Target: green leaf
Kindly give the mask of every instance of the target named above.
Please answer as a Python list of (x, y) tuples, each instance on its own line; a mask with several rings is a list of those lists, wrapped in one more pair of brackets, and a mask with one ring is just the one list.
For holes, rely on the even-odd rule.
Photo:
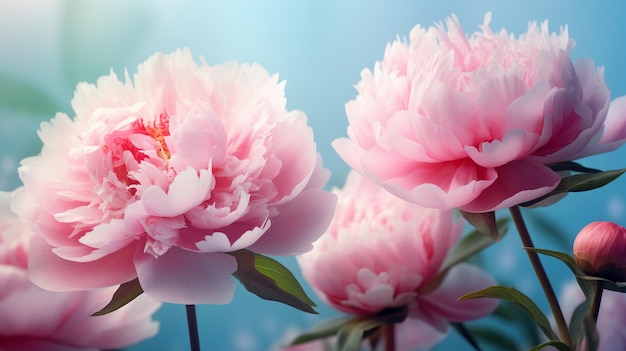
[[(503, 319), (506, 325), (512, 326), (510, 325), (517, 324), (515, 335), (521, 338), (521, 340), (525, 340), (528, 344), (539, 344), (543, 338), (540, 333), (535, 323), (531, 317), (523, 311), (523, 309), (517, 305), (508, 301), (502, 301), (491, 315), (495, 317)], [(512, 348), (503, 348), (507, 350)]]
[(367, 318), (355, 318), (350, 321), (343, 327), (339, 331), (337, 335), (337, 351), (358, 351), (364, 339), (372, 335), (382, 326), (389, 324), (402, 322), (408, 315), (408, 308), (404, 307), (393, 309), (388, 309), (373, 317)]
[(305, 312), (316, 314), (318, 313), (312, 308), (317, 305), (308, 297), (294, 275), (284, 266), (277, 261), (268, 257), (246, 250), (239, 250), (229, 253), (237, 259), (238, 270), (232, 275), (239, 280), (246, 289), (263, 299), (280, 302), (288, 305)]
[(481, 349), (476, 339), (464, 324), (459, 322), (450, 322), (450, 323), (455, 330), (477, 351), (481, 351)]
[(563, 171), (570, 171), (584, 173), (598, 173), (603, 172), (600, 170), (586, 167), (576, 162), (570, 161), (565, 161), (567, 162), (562, 162), (554, 164), (548, 165), (552, 170), (556, 172)]
[(613, 170), (594, 173), (589, 173), (579, 174), (563, 178), (554, 190), (547, 194), (534, 200), (519, 205), (521, 206), (529, 206), (541, 201), (551, 196), (563, 193), (572, 192), (581, 192), (596, 189), (608, 184), (626, 172), (626, 169), (620, 169), (618, 170)]
[(143, 290), (137, 278), (128, 282), (121, 284), (114, 294), (111, 300), (105, 307), (98, 311), (92, 314), (92, 316), (99, 316), (107, 314), (112, 312), (122, 307), (130, 302), (143, 293)]
[(585, 351), (594, 351), (598, 350), (599, 338), (598, 331), (597, 333), (596, 325), (595, 321), (587, 316), (583, 321), (585, 332)]
[(459, 298), (461, 300), (465, 300), (477, 298), (497, 298), (512, 302), (519, 306), (534, 320), (544, 333), (549, 340), (558, 340), (558, 338), (552, 329), (546, 316), (533, 301), (520, 291), (512, 287), (492, 286), (476, 292), (472, 292), (464, 295)]
[[(585, 275), (576, 264), (574, 258), (567, 254), (562, 252), (550, 250), (531, 247), (525, 247), (524, 249), (542, 254), (556, 258), (565, 263), (568, 268), (573, 272), (579, 285), (588, 299), (591, 297), (595, 290), (595, 283), (591, 281), (590, 277)], [(597, 278), (603, 280), (603, 278)]]
[(4, 76), (0, 76), (0, 105), (16, 111), (22, 112), (37, 117), (41, 117), (52, 118), (56, 112), (60, 110), (59, 106), (50, 95), (35, 86), (21, 80), (16, 79)]
[(473, 326), (468, 329), (475, 338), (480, 340), (484, 343), (486, 343), (496, 347), (495, 349), (500, 350), (519, 350), (519, 342), (497, 330), (493, 328), (484, 326), (480, 327)]
[(538, 345), (528, 350), (531, 351), (538, 351), (544, 349), (545, 347), (552, 346), (561, 351), (571, 351), (571, 348), (564, 343), (560, 341), (556, 340), (551, 340)]
[(296, 345), (316, 340), (330, 337), (337, 334), (340, 328), (341, 328), (349, 322), (355, 318), (353, 317), (341, 317), (324, 322), (312, 328), (296, 337), (289, 345)]
[[(492, 238), (481, 233), (480, 231), (476, 230), (465, 235), (455, 246), (449, 253), (440, 268), (437, 276), (432, 279), (430, 283), (425, 286), (421, 289), (422, 294), (435, 290), (441, 283), (450, 269), (457, 264), (462, 262), (475, 255), (495, 242)], [(505, 218), (497, 221), (498, 238), (502, 238), (508, 230), (508, 223), (509, 219)]]
[(489, 237), (495, 241), (499, 241), (500, 237), (498, 227), (495, 216), (495, 212), (479, 213), (465, 212), (467, 211), (459, 210), (464, 218), (480, 232)]
[(589, 302), (585, 301), (578, 305), (575, 310), (570, 320), (569, 327), (569, 332), (571, 336), (574, 349), (576, 351), (580, 345), (583, 339), (585, 334), (584, 319), (587, 318), (589, 312), (590, 306)]

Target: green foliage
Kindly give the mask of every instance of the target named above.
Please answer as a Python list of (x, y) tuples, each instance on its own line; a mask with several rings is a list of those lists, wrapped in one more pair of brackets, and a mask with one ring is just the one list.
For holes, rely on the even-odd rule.
[(271, 258), (246, 250), (240, 250), (229, 253), (236, 258), (238, 266), (237, 271), (232, 275), (239, 280), (246, 289), (263, 299), (280, 302), (286, 304), (302, 311), (315, 314), (317, 313), (312, 307), (316, 306), (314, 302), (309, 298), (293, 274), (287, 268), (277, 261)]
[(465, 300), (477, 298), (496, 298), (512, 302), (521, 307), (534, 321), (541, 329), (549, 340), (558, 340), (558, 338), (552, 329), (548, 320), (544, 313), (539, 308), (530, 298), (518, 290), (512, 287), (496, 286), (492, 286), (479, 291), (466, 294), (458, 298), (461, 300)]
[(34, 117), (53, 117), (60, 109), (59, 105), (55, 102), (53, 98), (46, 93), (35, 86), (24, 81), (4, 76), (0, 76), (0, 105), (16, 111), (21, 112)]
[(466, 212), (461, 210), (460, 212), (464, 218), (480, 232), (489, 237), (495, 241), (499, 241), (500, 239), (499, 229), (496, 221), (495, 212), (479, 213)]
[(292, 341), (291, 345), (296, 345), (337, 335), (336, 351), (358, 351), (364, 340), (376, 334), (383, 326), (402, 322), (408, 316), (408, 310), (405, 306), (400, 308), (388, 309), (384, 310), (378, 314), (370, 317), (347, 317), (334, 319), (314, 327), (310, 330), (302, 334)]
[(616, 179), (624, 173), (626, 169), (620, 169), (618, 170), (614, 170), (591, 173), (578, 174), (563, 178), (554, 190), (547, 194), (534, 200), (519, 205), (522, 206), (530, 206), (539, 202), (549, 197), (559, 194), (571, 192), (579, 192), (592, 190), (606, 185)]
[(98, 316), (107, 314), (112, 312), (122, 307), (130, 302), (143, 293), (143, 290), (137, 278), (125, 283), (121, 284), (114, 294), (111, 300), (105, 307), (98, 311), (92, 314), (92, 316)]

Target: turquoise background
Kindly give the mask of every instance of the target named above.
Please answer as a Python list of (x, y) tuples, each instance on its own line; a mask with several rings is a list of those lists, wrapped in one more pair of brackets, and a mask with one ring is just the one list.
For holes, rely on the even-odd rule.
[[(428, 1), (206, 1), (62, 1), (28, 0), (0, 2), (0, 190), (11, 191), (20, 184), (15, 170), (21, 158), (38, 153), (41, 146), (36, 134), (40, 121), (51, 119), (58, 110), (73, 115), (70, 104), (76, 84), (81, 81), (93, 82), (111, 69), (121, 75), (126, 67), (132, 75), (138, 65), (156, 51), (167, 52), (187, 46), (196, 58), (203, 56), (209, 65), (231, 60), (258, 63), (287, 82), (286, 93), (289, 109), (301, 109), (307, 114), (326, 166), (334, 172), (330, 185), (341, 186), (348, 168), (329, 146), (332, 140), (345, 134), (347, 123), (343, 105), (355, 96), (360, 71), (382, 58), (385, 45), (397, 37), (407, 36), (411, 28), (418, 23), (426, 27), (443, 20), (452, 13), (458, 15), (466, 32), (477, 31), (487, 10), (493, 13), (491, 28), (497, 30), (504, 27), (511, 33), (525, 33), (529, 21), (549, 20), (551, 31), (559, 31), (560, 26), (568, 26), (570, 36), (577, 42), (572, 58), (592, 57), (597, 65), (605, 66), (605, 77), (613, 97), (626, 94), (626, 20), (626, 2), (616, 1)], [(276, 303), (260, 300), (239, 286), (234, 299), (228, 306), (198, 306), (199, 321), (203, 350), (267, 351), (298, 331), (336, 315), (329, 307), (319, 306), (320, 316), (308, 315)], [(568, 251), (574, 234), (591, 220), (610, 220), (626, 225), (626, 179), (619, 179), (607, 187), (588, 193), (572, 194), (556, 205), (528, 213), (537, 246)], [(534, 297), (545, 307), (538, 285), (520, 248), (519, 239), (512, 233), (481, 256), (481, 263), (504, 283), (512, 284)], [(166, 304), (155, 316), (161, 323), (161, 331), (157, 336), (128, 350), (184, 350), (188, 348), (184, 306)], [(581, 160), (585, 165), (603, 169), (626, 168), (625, 150)], [(569, 278), (568, 272), (554, 260), (544, 259), (556, 288)], [(450, 336), (437, 350), (470, 349), (453, 331)], [(294, 258), (282, 258), (283, 262), (300, 277)]]

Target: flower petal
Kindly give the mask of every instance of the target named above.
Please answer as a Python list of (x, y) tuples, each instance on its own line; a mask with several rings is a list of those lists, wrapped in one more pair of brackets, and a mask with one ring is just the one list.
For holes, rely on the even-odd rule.
[(75, 262), (63, 259), (52, 252), (52, 248), (42, 237), (36, 236), (31, 239), (29, 259), (29, 278), (36, 284), (45, 289), (55, 291), (64, 291), (79, 290), (106, 287), (129, 281), (137, 277), (132, 261), (135, 248), (131, 245), (94, 261), (86, 262)]
[(156, 258), (139, 250), (135, 253), (135, 263), (139, 280), (144, 291), (149, 296), (160, 301), (179, 304), (226, 304), (231, 302), (235, 287), (235, 283), (231, 275), (237, 270), (237, 266), (235, 258), (226, 254), (218, 253), (200, 253), (188, 251), (177, 247), (172, 247), (164, 254)]

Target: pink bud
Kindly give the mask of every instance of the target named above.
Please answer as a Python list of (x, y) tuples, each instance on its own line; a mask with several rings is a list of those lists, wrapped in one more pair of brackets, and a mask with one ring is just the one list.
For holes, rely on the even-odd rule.
[(611, 222), (592, 222), (586, 226), (579, 232), (574, 241), (573, 248), (575, 261), (579, 268), (586, 274), (604, 278), (614, 281), (626, 281), (626, 228)]

